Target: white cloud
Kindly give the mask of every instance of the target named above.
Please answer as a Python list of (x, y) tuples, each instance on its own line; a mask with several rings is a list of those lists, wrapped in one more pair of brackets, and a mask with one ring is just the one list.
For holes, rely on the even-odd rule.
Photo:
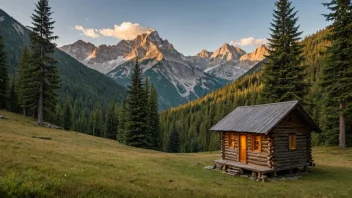
[(231, 41), (230, 43), (231, 45), (242, 46), (249, 46), (247, 45), (257, 46), (268, 43), (266, 39), (256, 39), (252, 37), (247, 37), (249, 38), (243, 38), (237, 41)]
[(122, 25), (114, 25), (114, 29), (100, 29), (99, 32), (101, 35), (109, 37), (114, 37), (120, 39), (129, 40), (133, 39), (137, 36), (141, 34), (146, 33), (148, 30), (149, 29), (142, 26), (137, 23), (125, 22), (124, 22), (120, 24)]
[(98, 38), (100, 36), (97, 32), (97, 31), (91, 28), (86, 28), (88, 29), (83, 28), (83, 26), (77, 25), (76, 24), (75, 29), (78, 30), (82, 31), (83, 34), (88, 37), (93, 38)]

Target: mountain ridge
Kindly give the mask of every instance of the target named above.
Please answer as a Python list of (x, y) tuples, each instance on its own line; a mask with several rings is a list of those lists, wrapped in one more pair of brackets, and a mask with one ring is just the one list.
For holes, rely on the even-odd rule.
[[(93, 49), (83, 48), (79, 46), (82, 42), (61, 47), (62, 50), (81, 61), (85, 65), (100, 71), (113, 79), (118, 83), (127, 87), (133, 66), (137, 57), (143, 73), (144, 78), (148, 78), (156, 87), (159, 96), (160, 108), (163, 109), (178, 105), (190, 101), (225, 85), (229, 81), (212, 76), (201, 70), (192, 66), (190, 61), (184, 55), (177, 51), (171, 43), (166, 39), (162, 39), (156, 30), (151, 30), (146, 33), (139, 35), (134, 40), (122, 40), (116, 45), (106, 47), (101, 45)], [(110, 56), (99, 62), (97, 58), (103, 56), (100, 48), (120, 49), (114, 51), (104, 52)], [(123, 53), (120, 46), (124, 47), (125, 51)], [(83, 58), (81, 54), (85, 54)], [(84, 43), (88, 46), (90, 44)]]
[[(83, 103), (82, 105), (86, 108), (92, 108), (97, 101), (106, 106), (111, 100), (120, 101), (125, 97), (125, 88), (115, 83), (115, 82), (104, 75), (94, 70), (88, 68), (75, 59), (63, 52), (57, 48), (53, 56), (58, 62), (56, 65), (59, 69), (61, 81), (61, 87), (59, 91), (59, 95), (62, 100), (66, 98), (66, 96), (70, 96), (72, 100), (81, 98)], [(3, 19), (0, 23), (0, 33), (3, 37), (7, 58), (7, 62), (9, 66), (9, 75), (12, 76), (15, 74), (16, 68), (22, 52), (22, 48), (26, 45), (28, 46), (30, 43), (29, 35), (30, 31), (24, 26), (4, 11), (5, 10), (0, 9), (0, 17)]]
[(116, 81), (117, 83), (127, 87), (133, 66), (137, 56), (144, 78), (149, 78), (151, 82), (155, 85), (159, 96), (160, 108), (164, 109), (182, 104), (189, 101), (200, 97), (223, 86), (242, 75), (254, 65), (260, 61), (258, 57), (266, 51), (262, 49), (257, 49), (241, 60), (242, 56), (249, 54), (240, 48), (226, 43), (213, 52), (203, 50), (194, 56), (185, 56), (174, 48), (173, 44), (166, 39), (162, 39), (156, 30), (150, 29), (148, 32), (138, 35), (133, 40), (122, 40), (115, 45), (103, 45), (95, 46), (89, 42), (79, 41), (69, 45), (62, 46), (60, 49), (78, 60), (86, 66), (105, 74)]

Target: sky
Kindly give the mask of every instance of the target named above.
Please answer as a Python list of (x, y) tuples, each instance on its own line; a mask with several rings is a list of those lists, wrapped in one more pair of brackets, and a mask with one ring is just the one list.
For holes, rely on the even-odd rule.
[[(115, 45), (122, 39), (132, 39), (137, 35), (145, 32), (151, 28), (157, 31), (162, 39), (167, 39), (177, 50), (185, 55), (195, 55), (203, 49), (214, 51), (224, 43), (230, 43), (243, 49), (248, 52), (252, 51), (258, 46), (266, 42), (270, 32), (269, 28), (273, 18), (272, 14), (275, 0), (150, 0), (48, 0), (53, 12), (52, 18), (56, 21), (54, 31), (59, 38), (56, 42), (59, 47), (67, 44), (71, 44), (80, 39), (98, 45), (104, 44)], [(327, 13), (327, 9), (321, 4), (329, 0), (292, 0), (298, 12), (300, 31), (303, 31), (302, 37), (306, 36), (326, 27), (328, 24), (322, 14)], [(0, 8), (24, 25), (31, 25), (31, 20), (30, 16), (35, 7), (36, 0), (0, 0)]]

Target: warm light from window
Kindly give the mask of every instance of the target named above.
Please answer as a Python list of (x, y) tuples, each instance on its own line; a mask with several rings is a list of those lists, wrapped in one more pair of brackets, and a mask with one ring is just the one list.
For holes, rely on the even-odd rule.
[(296, 135), (294, 134), (289, 134), (289, 149), (292, 150), (296, 149)]
[(235, 134), (234, 133), (230, 133), (229, 136), (229, 148), (235, 148)]
[(252, 143), (253, 147), (252, 145), (252, 150), (255, 151), (261, 152), (261, 136), (252, 136)]

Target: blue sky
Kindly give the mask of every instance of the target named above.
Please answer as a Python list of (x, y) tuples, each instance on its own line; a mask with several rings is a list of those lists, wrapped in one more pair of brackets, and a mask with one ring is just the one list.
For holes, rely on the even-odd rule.
[[(105, 44), (117, 44), (121, 38), (132, 37), (139, 32), (151, 28), (155, 29), (163, 39), (168, 39), (178, 51), (186, 55), (194, 55), (203, 49), (214, 51), (224, 43), (232, 42), (248, 52), (252, 51), (257, 46), (248, 44), (256, 43), (258, 46), (265, 39), (269, 37), (269, 27), (272, 20), (272, 12), (275, 0), (150, 0), (50, 0), (49, 3), (54, 13), (53, 17), (56, 22), (54, 31), (60, 38), (55, 42), (60, 46), (73, 43), (79, 39), (90, 42), (96, 45)], [(294, 5), (298, 11), (300, 30), (304, 32), (303, 36), (313, 33), (323, 28), (328, 24), (322, 14), (328, 11), (320, 4), (329, 0), (293, 0)], [(0, 8), (25, 25), (30, 25), (30, 16), (34, 8), (35, 0), (0, 0)], [(242, 39), (251, 37), (244, 42), (237, 42)], [(98, 37), (92, 38), (86, 35)], [(123, 22), (130, 22), (122, 25)], [(85, 36), (82, 30), (86, 31)], [(136, 23), (140, 26), (132, 25)], [(87, 32), (91, 28), (91, 32)]]

